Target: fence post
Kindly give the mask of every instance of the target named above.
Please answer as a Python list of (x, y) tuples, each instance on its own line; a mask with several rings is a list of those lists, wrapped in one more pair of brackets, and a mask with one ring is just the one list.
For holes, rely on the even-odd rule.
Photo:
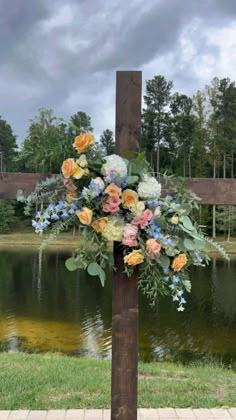
[[(115, 265), (117, 269), (113, 278), (112, 301), (112, 383), (111, 416), (111, 420), (137, 420), (137, 374), (138, 352), (138, 302), (137, 271), (129, 279), (123, 271), (123, 255), (121, 247), (119, 243), (115, 243), (114, 248), (114, 255)], [(140, 71), (118, 71), (116, 81), (116, 153), (122, 156), (126, 151), (137, 152), (141, 125), (141, 77), (142, 75)]]

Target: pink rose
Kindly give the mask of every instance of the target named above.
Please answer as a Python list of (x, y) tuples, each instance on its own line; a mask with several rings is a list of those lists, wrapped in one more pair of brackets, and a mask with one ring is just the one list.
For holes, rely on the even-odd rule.
[(134, 247), (138, 246), (138, 242), (136, 240), (128, 239), (124, 238), (122, 241), (122, 244), (130, 247)]
[(109, 197), (106, 201), (104, 205), (103, 206), (103, 211), (105, 212), (109, 212), (114, 213), (118, 211), (119, 211), (119, 204), (121, 203), (121, 199), (120, 201), (119, 197)]
[(141, 228), (145, 228), (148, 224), (151, 219), (152, 219), (153, 215), (152, 211), (148, 209), (146, 209), (139, 218), (139, 224)]
[(140, 222), (139, 217), (135, 217), (131, 222), (131, 224), (135, 226), (139, 226)]
[(123, 231), (123, 235), (125, 239), (129, 239), (133, 240), (136, 239), (138, 231), (138, 227), (131, 224), (126, 224)]

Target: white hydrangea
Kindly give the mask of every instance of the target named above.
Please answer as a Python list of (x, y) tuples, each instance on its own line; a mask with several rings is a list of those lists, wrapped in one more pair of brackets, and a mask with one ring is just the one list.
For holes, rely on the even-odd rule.
[(153, 177), (146, 175), (143, 176), (143, 181), (140, 182), (138, 186), (138, 194), (140, 198), (147, 199), (157, 199), (160, 197), (161, 193), (161, 184)]
[(121, 157), (117, 155), (113, 154), (105, 157), (106, 163), (102, 165), (102, 173), (106, 175), (110, 170), (114, 170), (120, 174), (120, 176), (127, 176), (127, 168), (126, 161)]

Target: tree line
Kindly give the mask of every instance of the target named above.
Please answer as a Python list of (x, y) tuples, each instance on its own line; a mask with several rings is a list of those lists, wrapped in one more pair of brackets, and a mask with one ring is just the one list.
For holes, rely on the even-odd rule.
[[(141, 150), (145, 152), (148, 160), (156, 173), (162, 173), (166, 171), (184, 177), (208, 177), (235, 178), (236, 144), (236, 83), (228, 78), (220, 79), (216, 77), (206, 86), (191, 96), (175, 91), (173, 81), (168, 81), (163, 75), (158, 75), (147, 81), (144, 98), (144, 108), (142, 112), (141, 143)], [(38, 114), (30, 123), (27, 135), (19, 149), (17, 146), (16, 137), (10, 125), (0, 117), (0, 170), (27, 172), (46, 172), (58, 173), (60, 169), (60, 163), (67, 157), (71, 155), (72, 150), (71, 145), (75, 136), (85, 131), (93, 131), (91, 119), (85, 112), (81, 111), (71, 116), (68, 122), (55, 116), (52, 110), (41, 109)], [(205, 205), (200, 217), (207, 226), (211, 225), (213, 216), (213, 235), (216, 228), (220, 229), (225, 232), (230, 230), (230, 234), (236, 229), (235, 212), (232, 206), (214, 208)], [(111, 130), (105, 129), (101, 135), (97, 146), (104, 154), (110, 154), (114, 152), (114, 137)]]

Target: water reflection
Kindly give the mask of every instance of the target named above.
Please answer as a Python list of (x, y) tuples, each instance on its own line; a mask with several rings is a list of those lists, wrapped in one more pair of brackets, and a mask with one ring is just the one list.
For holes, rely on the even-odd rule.
[[(107, 281), (104, 290), (100, 285), (99, 280), (87, 277), (83, 272), (68, 272), (64, 266), (64, 261), (67, 257), (67, 253), (59, 251), (43, 253), (22, 248), (14, 251), (1, 250), (0, 259), (0, 346), (1, 350), (40, 352), (52, 351), (82, 355), (94, 355), (98, 357), (111, 357), (111, 280)], [(215, 259), (207, 269), (195, 268), (192, 272), (193, 289), (184, 313), (178, 313), (170, 300), (166, 298), (160, 298), (157, 308), (151, 309), (146, 300), (140, 295), (139, 354), (141, 359), (146, 361), (154, 359), (189, 359), (214, 355), (228, 360), (236, 358), (236, 260), (232, 259), (230, 263)]]

